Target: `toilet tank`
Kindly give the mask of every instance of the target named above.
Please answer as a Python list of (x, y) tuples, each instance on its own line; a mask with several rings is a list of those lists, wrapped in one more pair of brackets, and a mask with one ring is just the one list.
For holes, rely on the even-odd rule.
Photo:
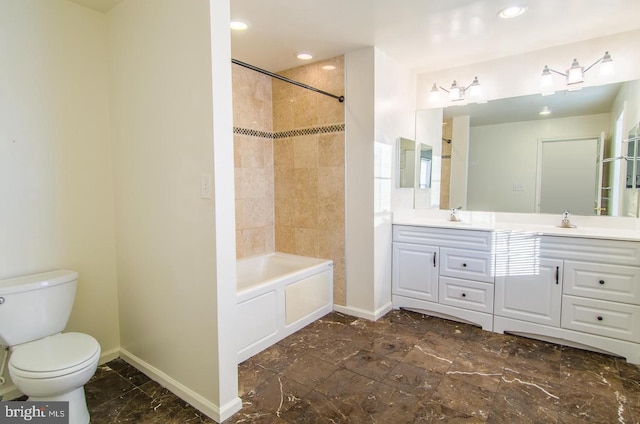
[(74, 300), (78, 275), (76, 271), (62, 270), (47, 272), (0, 280), (0, 345), (7, 346), (13, 346), (38, 339), (61, 332), (65, 328), (71, 312)]

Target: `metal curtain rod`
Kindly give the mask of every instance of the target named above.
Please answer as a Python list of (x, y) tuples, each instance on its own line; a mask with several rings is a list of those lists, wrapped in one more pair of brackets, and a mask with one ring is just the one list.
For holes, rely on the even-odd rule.
[(252, 70), (269, 76), (278, 79), (298, 86), (336, 99), (341, 103), (345, 100), (344, 96), (337, 96), (332, 94), (316, 88), (282, 76), (246, 63), (240, 61), (232, 58), (232, 63), (239, 65)]

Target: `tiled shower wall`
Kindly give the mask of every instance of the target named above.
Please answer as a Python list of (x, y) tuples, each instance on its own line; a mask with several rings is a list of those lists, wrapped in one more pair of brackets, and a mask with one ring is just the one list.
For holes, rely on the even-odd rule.
[(273, 166), (272, 85), (271, 78), (234, 64), (232, 70), (233, 98), (234, 142), (236, 231), (236, 257), (240, 258), (275, 251), (274, 201), (273, 191), (274, 177)]
[[(273, 128), (275, 135), (274, 141), (276, 250), (300, 255), (332, 259), (334, 263), (334, 303), (345, 305), (345, 231), (344, 104), (335, 99), (274, 79), (273, 84)], [(291, 69), (280, 74), (286, 77), (337, 95), (344, 95), (344, 69), (343, 56), (329, 60)]]
[[(345, 259), (344, 104), (334, 99), (263, 75), (233, 64), (233, 81), (237, 251), (238, 258), (275, 251), (332, 259), (334, 263), (334, 303), (345, 305)], [(281, 72), (283, 76), (337, 95), (344, 95), (344, 65), (343, 56)]]

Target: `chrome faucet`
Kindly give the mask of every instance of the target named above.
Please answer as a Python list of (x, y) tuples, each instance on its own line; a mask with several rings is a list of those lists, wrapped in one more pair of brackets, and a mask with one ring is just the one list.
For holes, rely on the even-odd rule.
[(576, 226), (571, 224), (569, 217), (570, 213), (567, 209), (563, 213), (563, 217), (559, 226), (559, 227), (564, 228), (575, 228)]
[(449, 221), (455, 222), (459, 222), (461, 221), (456, 212), (462, 208), (462, 206), (459, 206), (459, 207), (451, 209), (451, 213), (449, 217)]

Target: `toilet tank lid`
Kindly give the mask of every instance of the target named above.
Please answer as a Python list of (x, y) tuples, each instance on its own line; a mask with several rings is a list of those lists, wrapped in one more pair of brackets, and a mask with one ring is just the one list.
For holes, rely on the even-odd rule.
[(45, 287), (66, 283), (72, 281), (77, 280), (79, 274), (75, 271), (67, 270), (55, 270), (52, 271), (28, 275), (4, 279), (0, 280), (0, 295), (36, 290)]

